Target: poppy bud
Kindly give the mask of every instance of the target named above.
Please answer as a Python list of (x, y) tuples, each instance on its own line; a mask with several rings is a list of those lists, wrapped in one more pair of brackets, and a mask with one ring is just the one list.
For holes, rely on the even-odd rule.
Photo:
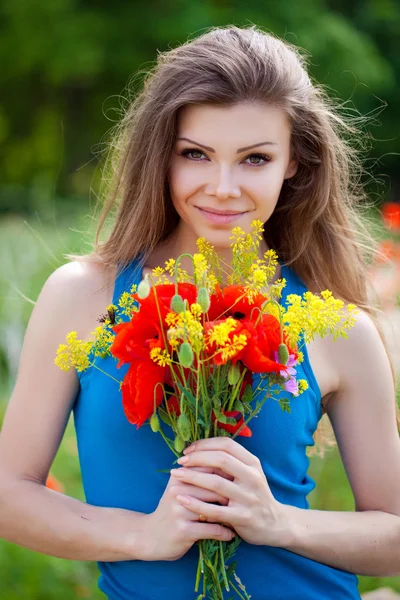
[(244, 414), (244, 407), (242, 401), (238, 399), (236, 399), (233, 406), (233, 410), (236, 411), (241, 412), (239, 413)]
[(150, 285), (147, 277), (145, 277), (139, 284), (137, 290), (137, 294), (139, 298), (143, 299), (147, 297), (150, 293)]
[(208, 290), (204, 287), (201, 287), (198, 292), (197, 298), (197, 302), (200, 306), (204, 315), (209, 310), (210, 306), (210, 299)]
[(231, 385), (235, 385), (238, 381), (240, 377), (240, 369), (238, 365), (236, 364), (237, 365), (232, 364), (229, 369), (228, 372), (228, 383)]
[(150, 421), (150, 426), (153, 432), (157, 433), (156, 432), (160, 431), (160, 422), (157, 414), (156, 412), (152, 414)]
[(286, 344), (282, 343), (281, 343), (278, 348), (278, 356), (280, 364), (286, 365), (288, 361), (289, 357), (289, 353)]
[(190, 422), (186, 414), (185, 413), (181, 413), (179, 417), (177, 422), (177, 426), (179, 434), (184, 441), (189, 441), (191, 435), (191, 431)]
[(175, 450), (179, 453), (182, 453), (185, 447), (185, 443), (181, 436), (178, 434), (175, 439), (174, 442), (174, 446)]
[(175, 294), (172, 298), (170, 306), (171, 310), (179, 314), (185, 310), (185, 306), (182, 298), (179, 294)]
[(180, 364), (184, 367), (188, 368), (192, 365), (194, 356), (193, 355), (193, 351), (191, 345), (187, 342), (183, 342), (180, 347), (178, 355)]

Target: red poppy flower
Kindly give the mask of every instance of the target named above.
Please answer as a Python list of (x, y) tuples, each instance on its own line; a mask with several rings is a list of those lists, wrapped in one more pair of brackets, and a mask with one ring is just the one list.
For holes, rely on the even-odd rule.
[(113, 343), (110, 349), (111, 354), (119, 359), (117, 367), (119, 368), (122, 364), (139, 359), (149, 359), (150, 350), (155, 347), (165, 348), (164, 340), (159, 322), (154, 319), (148, 319), (139, 313), (135, 313), (130, 322), (121, 323), (112, 327), (113, 331), (117, 334)]
[[(231, 285), (222, 289), (217, 284), (215, 293), (210, 296), (211, 305), (208, 314), (209, 320), (214, 320), (229, 316), (233, 316), (236, 318), (241, 318), (245, 317), (250, 318), (251, 311), (256, 307), (261, 308), (262, 304), (267, 300), (266, 296), (259, 294), (255, 296), (251, 304), (245, 294), (245, 286), (239, 285)], [(259, 311), (255, 310), (253, 315), (257, 315)]]
[(400, 203), (394, 202), (385, 202), (382, 207), (382, 216), (385, 224), (388, 228), (399, 231), (400, 229)]
[(177, 416), (181, 415), (180, 414), (180, 404), (178, 399), (176, 395), (172, 395), (167, 401), (168, 408), (171, 413), (176, 415)]
[(164, 383), (167, 373), (168, 367), (160, 367), (150, 359), (148, 360), (134, 360), (131, 365), (125, 376), (121, 386), (123, 406), (125, 414), (129, 422), (137, 425), (137, 429), (148, 419), (150, 418), (154, 411), (154, 393), (156, 396), (156, 408), (160, 405), (164, 397), (162, 388), (159, 384), (154, 392), (155, 386), (159, 382)]
[(241, 360), (246, 367), (254, 373), (273, 372), (278, 372), (285, 369), (285, 366), (279, 363), (274, 360), (274, 352), (277, 351), (280, 343), (280, 326), (279, 322), (273, 315), (267, 314), (263, 314), (256, 328), (251, 321), (247, 319), (242, 321), (243, 326), (248, 329), (251, 334), (241, 356)]
[[(170, 306), (172, 298), (175, 294), (175, 284), (164, 284), (151, 287), (149, 295), (143, 299), (138, 297), (137, 292), (131, 296), (138, 301), (140, 305), (140, 315), (155, 320), (160, 321), (158, 309), (159, 307), (164, 328), (166, 327), (165, 320), (166, 315), (171, 311)], [(178, 292), (181, 296), (183, 300), (188, 300), (189, 305), (195, 302), (197, 297), (197, 289), (195, 285), (187, 282), (178, 283)]]
[[(223, 414), (227, 417), (231, 417), (236, 420), (236, 424), (228, 424), (217, 421), (218, 427), (234, 435), (243, 424), (244, 420), (243, 415), (238, 411), (223, 411)], [(252, 437), (252, 432), (247, 425), (243, 427), (238, 435), (245, 437)], [(212, 415), (212, 422), (214, 423), (216, 419), (214, 413)]]
[[(226, 321), (226, 318), (215, 321), (209, 321), (204, 324), (204, 329), (206, 333), (205, 340), (206, 340), (205, 353), (209, 356), (213, 356), (213, 363), (216, 365), (220, 365), (225, 364), (230, 359), (234, 365), (240, 359), (243, 354), (244, 350), (238, 350), (237, 353), (229, 358), (224, 358), (222, 354), (223, 350), (221, 349), (218, 353), (218, 346), (214, 341), (210, 342), (209, 339), (209, 335), (215, 326)], [(235, 335), (244, 334), (248, 337), (251, 335), (245, 326), (244, 327), (241, 321), (235, 321), (235, 328), (228, 335), (230, 342), (233, 343)]]

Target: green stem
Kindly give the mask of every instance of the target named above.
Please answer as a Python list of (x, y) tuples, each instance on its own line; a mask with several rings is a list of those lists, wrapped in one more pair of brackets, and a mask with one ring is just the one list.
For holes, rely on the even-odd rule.
[(266, 401), (268, 399), (272, 397), (266, 394), (264, 398), (261, 402), (259, 406), (252, 411), (247, 419), (243, 423), (239, 429), (232, 435), (232, 439), (234, 439), (240, 432), (244, 427), (246, 427), (250, 420), (259, 412)]
[(193, 275), (194, 285), (197, 285), (197, 281), (195, 273), (194, 262), (193, 256), (189, 253), (183, 253), (176, 259), (175, 264), (174, 270), (175, 290), (175, 294), (178, 294), (178, 283), (177, 279), (178, 275), (178, 269), (179, 263), (181, 259), (183, 256), (187, 256), (191, 258), (193, 265)]
[(249, 597), (245, 591), (246, 595), (247, 596), (243, 596), (237, 587), (231, 581), (231, 585), (234, 590), (242, 600), (246, 600), (250, 599), (250, 595)]
[(94, 363), (90, 361), (89, 360), (89, 365), (90, 365), (97, 369), (101, 372), (115, 381), (120, 385), (121, 383), (121, 381), (117, 379), (108, 373), (103, 370)]
[(222, 541), (219, 541), (220, 554), (221, 566), (222, 574), (225, 587), (226, 591), (230, 591), (229, 584), (226, 576), (225, 561), (224, 556), (223, 545)]
[(223, 600), (223, 593), (215, 567), (209, 560), (205, 558), (205, 563), (208, 567), (210, 571), (216, 585), (217, 591), (219, 595), (219, 596), (218, 600)]
[(182, 455), (176, 451), (172, 444), (170, 444), (168, 439), (165, 434), (162, 430), (161, 425), (160, 426), (159, 432), (163, 439), (166, 443), (170, 449), (175, 455), (175, 456), (179, 458)]
[(236, 396), (242, 384), (245, 375), (247, 371), (247, 368), (244, 368), (240, 377), (236, 385), (235, 386), (230, 399), (228, 406), (228, 411), (231, 411), (233, 407), (234, 402), (236, 398)]
[(201, 574), (204, 570), (203, 562), (202, 557), (201, 543), (200, 541), (198, 545), (199, 549), (199, 556), (197, 569), (195, 585), (194, 591), (197, 592), (198, 590)]

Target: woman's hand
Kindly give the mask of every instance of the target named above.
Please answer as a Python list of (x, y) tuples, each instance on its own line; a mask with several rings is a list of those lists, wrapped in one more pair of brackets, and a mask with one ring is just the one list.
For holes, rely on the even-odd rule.
[[(143, 541), (141, 559), (152, 561), (159, 560), (172, 561), (181, 558), (198, 539), (214, 539), (224, 541), (230, 541), (236, 534), (231, 529), (220, 524), (216, 524), (199, 522), (199, 515), (184, 507), (177, 499), (177, 495), (188, 495), (205, 505), (209, 502), (218, 502), (222, 504), (227, 504), (228, 500), (217, 492), (208, 490), (191, 484), (181, 482), (178, 478), (171, 476), (167, 486), (156, 510), (152, 513), (144, 517), (141, 534)], [(212, 469), (206, 468), (193, 469), (193, 472), (212, 473)], [(224, 473), (219, 475), (223, 479)]]
[[(284, 505), (280, 504), (273, 496), (261, 466), (259, 459), (235, 441), (227, 437), (217, 437), (197, 441), (184, 451), (185, 455), (177, 462), (185, 467), (172, 470), (172, 478), (221, 495), (229, 500), (227, 504), (220, 506), (207, 503), (188, 494), (179, 494), (177, 498), (187, 509), (196, 515), (203, 514), (211, 522), (228, 524), (248, 543), (259, 545), (281, 546), (288, 533), (284, 515)], [(210, 467), (213, 472), (202, 472), (192, 467)], [(230, 478), (222, 477), (214, 471), (218, 470), (226, 474)]]

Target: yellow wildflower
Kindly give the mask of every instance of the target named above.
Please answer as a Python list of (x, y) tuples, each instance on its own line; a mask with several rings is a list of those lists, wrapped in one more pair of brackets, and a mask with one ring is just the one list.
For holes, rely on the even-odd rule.
[(192, 345), (196, 352), (199, 352), (203, 347), (203, 340), (204, 330), (202, 324), (198, 321), (197, 312), (198, 312), (197, 303), (193, 303), (191, 307), (195, 306), (194, 311), (194, 315), (189, 309), (178, 314), (173, 312), (168, 313), (166, 317), (166, 321), (170, 328), (167, 333), (168, 339), (175, 349), (180, 341), (187, 341)]
[(196, 302), (195, 302), (190, 306), (190, 310), (193, 315), (196, 319), (200, 320), (202, 315), (202, 309), (200, 305)]
[(203, 254), (199, 253), (193, 253), (194, 272), (197, 284), (200, 285), (204, 280), (209, 267), (206, 258)]
[(353, 305), (348, 305), (346, 314), (344, 301), (334, 298), (329, 290), (322, 291), (320, 296), (315, 295), (308, 291), (304, 293), (303, 297), (293, 294), (289, 295), (287, 299), (289, 305), (283, 316), (285, 327), (287, 333), (291, 344), (297, 344), (302, 332), (304, 331), (304, 341), (307, 343), (313, 340), (316, 335), (325, 336), (329, 334), (333, 335), (335, 340), (339, 337), (347, 337), (347, 330), (355, 324), (355, 315), (359, 310)]
[(165, 269), (169, 274), (173, 276), (174, 274), (175, 263), (175, 259), (171, 258), (166, 261), (165, 262)]
[(246, 335), (242, 334), (234, 334), (232, 342), (230, 341), (224, 345), (222, 347), (219, 351), (224, 362), (234, 357), (240, 351), (245, 347), (247, 343), (247, 339)]
[(297, 383), (298, 383), (298, 393), (299, 395), (308, 389), (309, 386), (307, 380), (303, 379), (299, 379)]
[(115, 333), (106, 326), (99, 326), (94, 329), (91, 333), (91, 335), (94, 336), (93, 351), (94, 356), (99, 356), (103, 358), (110, 354), (110, 350), (109, 349), (114, 341), (115, 337)]
[(153, 348), (150, 352), (150, 356), (153, 361), (160, 366), (163, 367), (171, 365), (172, 361), (171, 357), (166, 349), (161, 350), (163, 349), (156, 347), (158, 348)]
[(226, 320), (216, 325), (209, 331), (208, 335), (208, 339), (210, 343), (215, 343), (219, 346), (223, 345), (230, 341), (229, 334), (236, 329), (237, 325), (237, 321), (232, 317), (228, 317)]
[(86, 342), (77, 338), (77, 331), (71, 331), (66, 336), (66, 344), (60, 344), (57, 350), (56, 357), (54, 361), (56, 365), (64, 371), (68, 371), (71, 367), (75, 368), (79, 372), (86, 370), (90, 366), (89, 355), (93, 345), (93, 341), (88, 341)]
[[(137, 312), (137, 306), (134, 299), (131, 294), (127, 292), (123, 292), (119, 299), (118, 304), (122, 314), (128, 316), (129, 318), (132, 316), (133, 312)], [(135, 287), (136, 290), (136, 284)]]
[(152, 269), (152, 284), (155, 285), (160, 285), (170, 283), (168, 278), (165, 273), (165, 269), (159, 266), (158, 266)]

